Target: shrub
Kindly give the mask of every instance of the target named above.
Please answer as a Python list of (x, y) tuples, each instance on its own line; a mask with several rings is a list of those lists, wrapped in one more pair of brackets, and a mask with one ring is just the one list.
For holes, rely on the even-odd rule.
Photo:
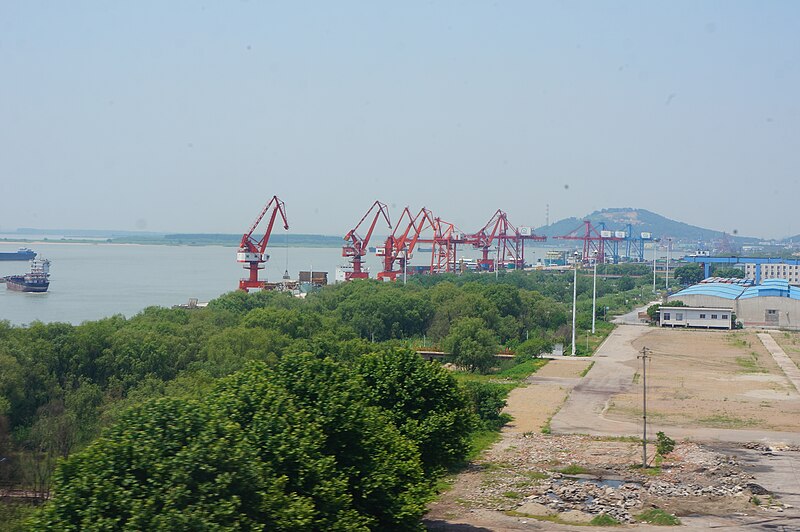
[(657, 451), (661, 456), (665, 456), (673, 451), (675, 446), (675, 441), (667, 436), (661, 430), (657, 434)]

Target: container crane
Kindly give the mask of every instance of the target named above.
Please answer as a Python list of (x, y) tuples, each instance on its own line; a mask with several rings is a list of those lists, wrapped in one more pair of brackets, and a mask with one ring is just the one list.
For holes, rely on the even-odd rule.
[[(427, 221), (431, 218), (429, 211), (423, 207), (416, 216), (412, 215), (409, 207), (405, 207), (397, 223), (393, 232), (386, 240), (383, 247), (376, 250), (376, 255), (383, 258), (383, 268), (376, 278), (384, 280), (394, 280), (406, 270), (407, 265), (413, 254), (414, 249)], [(394, 269), (396, 263), (400, 263), (398, 269)]]
[[(258, 271), (264, 269), (264, 265), (269, 259), (266, 250), (276, 217), (280, 213), (283, 223), (284, 230), (288, 230), (288, 224), (285, 212), (285, 204), (277, 196), (273, 196), (250, 227), (247, 233), (243, 235), (237, 255), (237, 262), (244, 263), (243, 268), (249, 272), (248, 278), (239, 280), (239, 289), (246, 292), (252, 289), (265, 289), (267, 285), (266, 280), (262, 281), (258, 280)], [(253, 234), (264, 217), (271, 209), (271, 213), (266, 231), (262, 238), (258, 240), (254, 238)]]
[[(477, 261), (479, 269), (485, 271), (493, 271), (495, 260), (500, 268), (508, 264), (517, 269), (521, 269), (525, 267), (524, 246), (526, 240), (539, 241), (545, 241), (546, 237), (533, 234), (530, 227), (516, 227), (508, 221), (507, 214), (499, 208), (486, 224), (478, 232), (466, 236), (465, 240), (475, 248), (481, 250), (482, 256)], [(497, 252), (496, 260), (489, 256), (490, 247), (496, 242)]]
[(614, 232), (603, 229), (599, 230), (593, 226), (589, 220), (584, 220), (583, 224), (566, 235), (553, 237), (556, 239), (571, 240), (579, 240), (583, 241), (583, 247), (582, 260), (584, 264), (589, 264), (593, 257), (599, 263), (604, 263), (606, 258), (606, 243), (617, 243), (624, 239), (614, 236)]
[[(369, 278), (368, 272), (363, 269), (363, 258), (366, 254), (368, 250), (368, 245), (378, 220), (382, 215), (388, 225), (390, 230), (392, 226), (389, 217), (387, 205), (376, 200), (357, 225), (344, 236), (344, 240), (350, 241), (342, 247), (342, 256), (351, 259), (352, 271), (345, 272), (345, 280)], [(361, 225), (369, 218), (374, 210), (374, 214), (365, 237), (359, 236), (357, 232)]]

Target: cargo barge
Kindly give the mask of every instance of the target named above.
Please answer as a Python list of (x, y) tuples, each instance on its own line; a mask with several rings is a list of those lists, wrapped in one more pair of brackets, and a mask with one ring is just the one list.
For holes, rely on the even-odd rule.
[(49, 285), (49, 270), (50, 260), (31, 260), (31, 271), (23, 275), (12, 275), (4, 278), (8, 290), (24, 292), (40, 293), (47, 292)]
[(0, 252), (0, 261), (29, 261), (34, 259), (38, 254), (32, 250), (28, 248), (20, 248), (15, 252)]

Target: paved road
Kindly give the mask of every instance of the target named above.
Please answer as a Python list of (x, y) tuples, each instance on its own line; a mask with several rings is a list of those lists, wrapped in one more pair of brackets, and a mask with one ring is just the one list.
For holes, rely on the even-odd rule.
[(769, 333), (758, 333), (757, 336), (768, 351), (769, 351), (776, 362), (790, 381), (794, 386), (796, 390), (800, 392), (800, 370), (797, 366), (786, 354), (783, 350)]

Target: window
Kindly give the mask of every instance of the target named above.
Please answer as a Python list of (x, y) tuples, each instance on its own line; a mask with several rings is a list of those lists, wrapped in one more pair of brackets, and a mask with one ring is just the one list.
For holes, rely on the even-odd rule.
[(716, 314), (711, 314), (711, 319), (718, 319), (718, 315)]
[(726, 314), (722, 314), (722, 319), (728, 319), (728, 315)]
[(676, 313), (676, 321), (682, 321), (683, 319), (683, 313)]
[(706, 319), (706, 314), (702, 313), (699, 316), (700, 319)]
[(666, 320), (670, 320), (670, 314), (671, 313), (667, 312), (663, 314), (663, 319)]

